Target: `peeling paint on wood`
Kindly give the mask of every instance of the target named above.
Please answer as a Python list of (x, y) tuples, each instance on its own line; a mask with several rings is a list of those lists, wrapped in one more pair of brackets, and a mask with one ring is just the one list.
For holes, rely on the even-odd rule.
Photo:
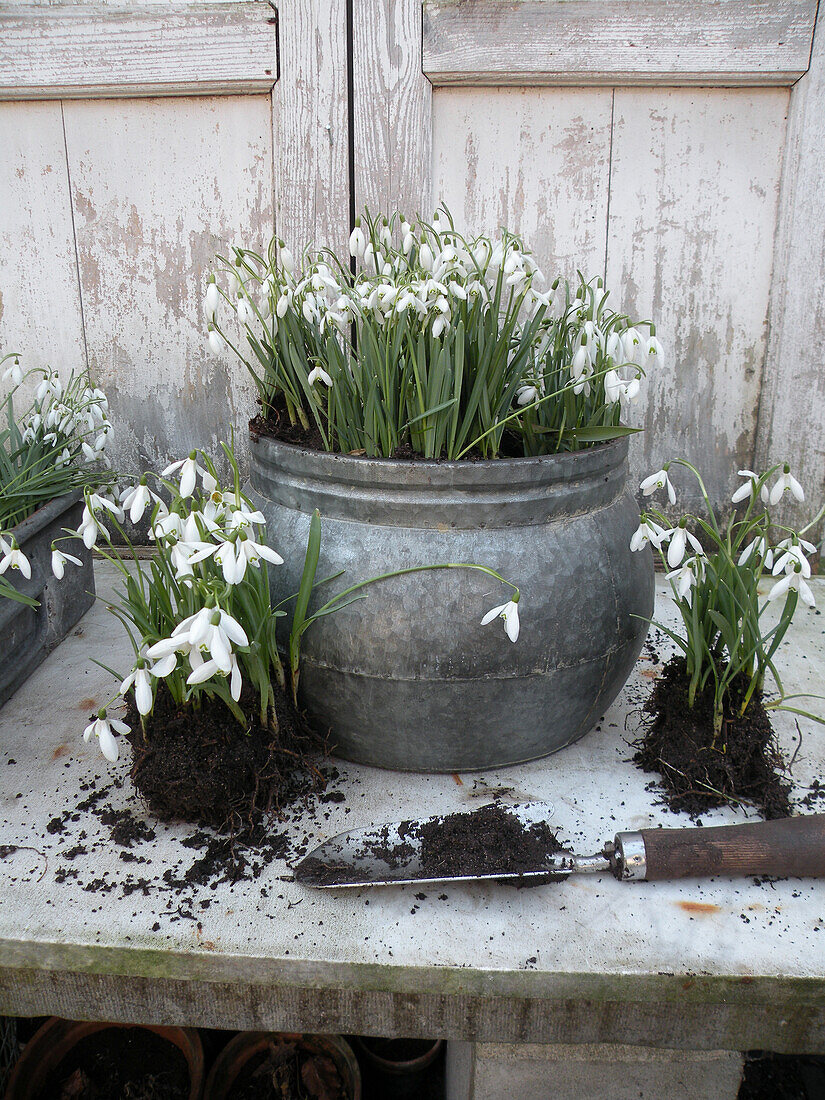
[(760, 381), (765, 350), (767, 314), (788, 93), (784, 90), (721, 90), (616, 90), (607, 255), (607, 284), (617, 296), (616, 305), (637, 316), (655, 318), (667, 357), (662, 369), (651, 371), (642, 400), (632, 419), (646, 430), (635, 442), (634, 474), (639, 475), (658, 469), (663, 461), (678, 454), (700, 465), (713, 501), (727, 502), (739, 468), (751, 466)]
[(424, 0), (423, 71), (434, 85), (456, 84), (485, 85), (515, 84), (620, 85), (791, 85), (808, 67), (817, 0), (667, 0), (632, 0), (504, 0)]
[[(59, 103), (27, 104), (0, 104), (0, 307), (0, 356), (12, 350), (21, 352), (21, 365), (27, 368), (52, 366), (65, 376), (86, 366), (61, 109)], [(3, 397), (9, 387), (2, 385)]]
[(792, 90), (771, 300), (768, 352), (762, 386), (756, 454), (759, 469), (780, 461), (788, 461), (808, 491), (805, 509), (795, 507), (788, 517), (798, 519), (801, 511), (812, 517), (825, 497), (825, 372), (822, 365), (825, 336), (825, 178), (822, 161), (825, 144), (825, 8), (821, 8), (810, 73)]
[(117, 434), (112, 462), (125, 470), (162, 465), (200, 445), (214, 450), (235, 424), (241, 449), (246, 441), (245, 424), (255, 407), (251, 380), (231, 352), (217, 359), (207, 344), (203, 304), (205, 281), (215, 255), (237, 242), (262, 249), (271, 235), (272, 153), (269, 97), (66, 103), (64, 110), (87, 342), (92, 373), (109, 394)]
[(86, 6), (62, 3), (47, 6), (14, 4), (0, 11), (0, 99), (94, 98), (120, 96), (268, 93), (277, 78), (277, 43), (273, 9), (261, 0), (238, 0), (228, 3), (194, 3), (158, 6), (137, 4), (128, 9), (104, 5)]
[(558, 273), (575, 280), (577, 267), (594, 276), (603, 272), (608, 193), (611, 109), (610, 90), (522, 89), (437, 89), (433, 98), (434, 200), (447, 202), (460, 229), (474, 234), (504, 227), (523, 235), (549, 281)]

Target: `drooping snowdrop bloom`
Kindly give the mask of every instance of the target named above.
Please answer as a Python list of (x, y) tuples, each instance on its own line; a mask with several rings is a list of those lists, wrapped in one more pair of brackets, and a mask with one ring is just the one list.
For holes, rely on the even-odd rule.
[(31, 579), (32, 574), (30, 562), (18, 545), (13, 535), (9, 543), (0, 535), (0, 551), (2, 551), (2, 559), (0, 559), (0, 575), (5, 573), (7, 569), (18, 570), (24, 578)]
[(522, 406), (530, 404), (539, 399), (539, 388), (534, 384), (530, 384), (519, 387), (517, 391), (517, 405)]
[(261, 558), (277, 566), (283, 564), (284, 560), (277, 552), (264, 543), (255, 542), (243, 529), (238, 536), (238, 546), (249, 564), (259, 568)]
[(784, 571), (789, 572), (799, 570), (805, 579), (811, 578), (811, 569), (810, 564), (805, 554), (805, 548), (810, 548), (807, 552), (812, 553), (817, 548), (803, 539), (804, 547), (789, 540), (785, 540), (777, 546), (778, 556), (772, 569), (773, 575), (777, 575)]
[(655, 336), (651, 335), (645, 343), (644, 348), (648, 365), (649, 365), (655, 360), (658, 365), (662, 365), (663, 361), (663, 351), (661, 343)]
[(670, 568), (675, 569), (682, 564), (689, 545), (696, 554), (701, 556), (704, 552), (700, 542), (686, 527), (687, 520), (683, 518), (676, 527), (669, 532), (669, 540), (667, 554), (667, 561)]
[(640, 488), (644, 496), (650, 496), (659, 489), (666, 487), (669, 501), (674, 506), (676, 502), (676, 497), (675, 490), (668, 476), (668, 463), (663, 468), (645, 478), (640, 484)]
[[(731, 498), (732, 503), (739, 503), (753, 498), (760, 475), (750, 470), (744, 469), (738, 471), (738, 476), (745, 478), (745, 482), (735, 490)], [(769, 503), (769, 494), (767, 486), (763, 485), (760, 496), (764, 503)]]
[(609, 403), (625, 405), (631, 404), (638, 398), (640, 391), (640, 383), (638, 377), (625, 382), (615, 369), (605, 372), (604, 379), (605, 395)]
[(254, 320), (255, 312), (251, 303), (246, 297), (240, 297), (237, 303), (237, 314), (239, 321), (243, 324), (249, 324)]
[(179, 493), (182, 498), (190, 497), (196, 488), (198, 474), (200, 474), (202, 484), (206, 492), (212, 492), (217, 486), (217, 482), (211, 473), (200, 465), (197, 461), (197, 451), (192, 451), (187, 458), (172, 463), (162, 471), (161, 476), (168, 477), (177, 472), (180, 473)]
[(216, 355), (220, 355), (227, 346), (222, 336), (215, 328), (211, 328), (208, 335), (208, 341), (212, 352)]
[(679, 599), (684, 599), (690, 606), (692, 598), (692, 591), (694, 587), (702, 577), (704, 572), (704, 564), (700, 556), (695, 556), (684, 561), (679, 568), (673, 570), (666, 575), (666, 579), (670, 580)]
[(11, 365), (3, 372), (3, 380), (11, 379), (12, 383), (16, 386), (19, 386), (23, 380), (23, 371), (19, 364), (19, 360), (14, 359)]
[(648, 543), (660, 550), (667, 531), (659, 525), (645, 516), (630, 540), (630, 549), (634, 552), (641, 551)]
[(106, 711), (103, 707), (98, 713), (97, 718), (86, 727), (83, 734), (84, 740), (88, 743), (93, 735), (98, 738), (100, 748), (104, 756), (111, 762), (117, 762), (119, 755), (119, 748), (114, 733), (124, 735), (130, 733), (130, 727), (125, 723), (119, 720), (107, 717)]
[(137, 485), (125, 489), (121, 495), (121, 504), (124, 511), (128, 511), (131, 522), (135, 524), (139, 522), (148, 506), (155, 502), (160, 502), (161, 498), (148, 488), (145, 477), (143, 477)]
[(815, 600), (811, 589), (804, 575), (802, 565), (798, 561), (773, 586), (767, 596), (769, 602), (782, 597), (792, 590), (798, 591), (800, 598), (810, 607), (815, 607)]
[(363, 256), (366, 246), (366, 239), (360, 224), (360, 218), (355, 221), (355, 227), (350, 235), (349, 246), (350, 255), (359, 260), (363, 260)]
[(83, 562), (77, 556), (61, 551), (52, 543), (51, 566), (52, 572), (56, 579), (60, 580), (63, 579), (65, 568), (65, 563), (69, 561), (78, 566), (82, 566)]
[(520, 625), (518, 607), (518, 598), (514, 598), (504, 604), (495, 607), (486, 613), (481, 621), (481, 625), (487, 625), (498, 617), (504, 619), (504, 629), (511, 642), (515, 643), (519, 635)]
[(153, 692), (149, 672), (141, 657), (131, 672), (121, 683), (119, 691), (121, 695), (125, 695), (130, 689), (134, 690), (136, 707), (142, 716), (148, 715), (151, 711), (153, 706)]
[(796, 500), (801, 502), (804, 501), (804, 492), (798, 480), (791, 474), (789, 465), (786, 462), (782, 473), (770, 491), (770, 505), (775, 506), (779, 501), (785, 492), (789, 491)]
[(773, 552), (769, 546), (766, 539), (762, 536), (757, 536), (752, 539), (742, 551), (737, 562), (740, 566), (745, 565), (751, 558), (754, 554), (759, 558), (761, 558), (764, 564), (768, 569), (772, 568), (773, 562)]
[(220, 301), (220, 293), (216, 283), (212, 281), (208, 284), (205, 296), (205, 313), (207, 322), (213, 323), (215, 319), (216, 311)]
[(318, 364), (310, 371), (307, 377), (307, 382), (310, 387), (317, 381), (323, 382), (327, 387), (331, 388), (333, 384), (333, 380), (327, 371)]

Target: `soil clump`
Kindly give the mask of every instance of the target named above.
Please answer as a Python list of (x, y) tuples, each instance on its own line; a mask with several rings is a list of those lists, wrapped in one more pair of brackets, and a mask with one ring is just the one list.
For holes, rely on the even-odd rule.
[(791, 812), (790, 798), (791, 784), (782, 774), (785, 764), (760, 695), (755, 692), (744, 715), (738, 713), (748, 687), (748, 679), (742, 675), (733, 680), (728, 693), (728, 706), (720, 731), (714, 743), (713, 726), (713, 691), (697, 694), (692, 709), (688, 704), (689, 679), (683, 657), (677, 656), (670, 660), (657, 680), (644, 708), (649, 720), (646, 730), (635, 743), (634, 762), (644, 771), (660, 774), (658, 783), (667, 806), (675, 812), (685, 811), (693, 818), (714, 807), (746, 803), (754, 806), (768, 819), (787, 817)]
[(127, 736), (132, 748), (132, 781), (154, 814), (163, 821), (184, 820), (234, 835), (254, 829), (262, 820), (279, 815), (285, 807), (323, 789), (327, 780), (317, 764), (325, 746), (311, 731), (284, 692), (276, 696), (277, 731), (260, 723), (257, 716), (257, 699), (251, 692), (241, 697), (240, 706), (251, 717), (246, 731), (220, 700), (205, 701), (200, 710), (178, 706), (162, 685), (144, 731), (132, 697), (128, 700), (126, 719), (133, 731)]

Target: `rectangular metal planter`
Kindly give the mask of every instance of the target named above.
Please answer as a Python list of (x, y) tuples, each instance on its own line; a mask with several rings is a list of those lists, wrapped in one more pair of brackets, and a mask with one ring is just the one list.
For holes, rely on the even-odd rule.
[(61, 545), (83, 560), (81, 568), (67, 562), (64, 578), (59, 581), (53, 576), (51, 568), (51, 544), (63, 535), (64, 528), (78, 529), (83, 509), (83, 496), (79, 493), (73, 493), (49, 502), (11, 531), (31, 565), (32, 575), (30, 581), (23, 578), (19, 571), (8, 569), (4, 575), (18, 591), (39, 601), (39, 607), (33, 608), (0, 595), (0, 706), (6, 702), (62, 640), (94, 602), (94, 579), (91, 554), (79, 540)]

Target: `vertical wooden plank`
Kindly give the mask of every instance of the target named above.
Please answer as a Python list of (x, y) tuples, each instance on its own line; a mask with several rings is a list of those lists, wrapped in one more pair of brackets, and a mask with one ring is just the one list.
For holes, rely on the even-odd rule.
[(766, 323), (788, 91), (784, 90), (616, 90), (607, 265), (607, 282), (629, 314), (654, 318), (667, 355), (663, 366), (651, 373), (635, 421), (646, 430), (631, 449), (637, 478), (677, 455), (699, 464), (713, 500), (726, 503), (738, 468), (751, 466), (758, 398), (766, 339)]
[(433, 98), (433, 165), (435, 202), (445, 201), (463, 232), (497, 231), (501, 225), (521, 234), (550, 281), (558, 273), (575, 280), (577, 267), (589, 277), (603, 273), (606, 237), (612, 93), (609, 89), (445, 89), (436, 89)]
[(354, 174), (355, 213), (368, 206), (372, 212), (400, 210), (409, 216), (420, 213), (428, 218), (432, 212), (431, 156), (432, 144), (432, 87), (422, 72), (422, 0), (353, 0)]
[[(21, 363), (25, 368), (52, 366), (63, 375), (86, 366), (62, 117), (60, 103), (0, 103), (0, 302), (0, 355), (15, 349), (23, 355)], [(8, 387), (3, 385), (0, 390), (5, 395)]]
[(350, 233), (349, 206), (346, 0), (279, 0), (280, 79), (272, 91), (273, 104), (275, 197), (277, 231), (296, 253), (310, 243), (345, 249)]
[[(811, 517), (825, 498), (825, 371), (822, 364), (825, 341), (825, 178), (821, 161), (825, 147), (825, 7), (821, 6), (809, 73), (792, 89), (775, 256), (768, 348), (762, 386), (756, 444), (756, 462), (759, 469), (778, 461), (788, 461), (807, 490), (806, 510)], [(800, 509), (795, 507), (792, 516), (799, 517)]]
[[(264, 248), (272, 232), (271, 122), (269, 96), (196, 99), (75, 102), (65, 104), (67, 143), (87, 343), (92, 371), (109, 393), (117, 435), (112, 460), (126, 469), (161, 465), (199, 445), (213, 449), (235, 424), (242, 449), (247, 418), (255, 412), (252, 384), (231, 352), (217, 359), (207, 343), (203, 304), (205, 280), (216, 253), (235, 243)], [(44, 287), (41, 308), (46, 309), (48, 288)]]

